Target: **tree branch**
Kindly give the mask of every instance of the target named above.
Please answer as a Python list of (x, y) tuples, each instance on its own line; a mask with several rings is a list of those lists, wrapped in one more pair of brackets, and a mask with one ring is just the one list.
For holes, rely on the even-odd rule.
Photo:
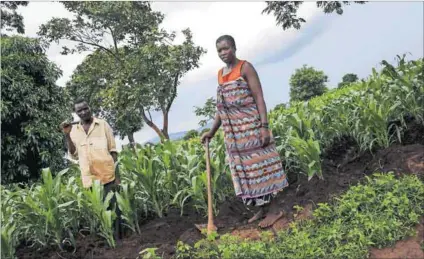
[(148, 112), (150, 120), (151, 121), (153, 122), (153, 120), (149, 109)]
[[(151, 127), (158, 135), (162, 140), (164, 137), (164, 135), (162, 131), (158, 128), (156, 124), (154, 124), (152, 120), (149, 120), (149, 118), (147, 118), (144, 107), (141, 107), (142, 110), (141, 115), (143, 119), (149, 127)], [(151, 113), (148, 110), (149, 114)]]
[(107, 52), (113, 56), (116, 60), (122, 64), (124, 63), (115, 55), (115, 53), (109, 49), (103, 46), (96, 43), (88, 42), (82, 39), (83, 38), (79, 35), (78, 34), (79, 39), (75, 38), (70, 40), (78, 42), (92, 46), (97, 47)]
[(113, 40), (116, 53), (118, 53), (118, 49), (117, 42), (112, 29), (109, 27), (108, 27), (111, 33), (112, 38)]
[(170, 109), (175, 98), (176, 98), (177, 92), (178, 81), (179, 79), (180, 72), (181, 71), (177, 72), (174, 78), (174, 84), (173, 82), (172, 92), (168, 103), (166, 108), (166, 112), (169, 112)]

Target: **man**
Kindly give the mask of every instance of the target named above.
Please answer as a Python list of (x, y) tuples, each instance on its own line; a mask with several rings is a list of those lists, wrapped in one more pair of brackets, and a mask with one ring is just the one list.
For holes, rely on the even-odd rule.
[[(69, 122), (62, 122), (61, 127), (66, 137), (66, 141), (70, 157), (79, 161), (82, 183), (84, 188), (90, 188), (94, 180), (99, 180), (104, 186), (104, 199), (110, 191), (115, 191), (120, 183), (120, 179), (115, 170), (117, 158), (117, 154), (116, 145), (112, 130), (108, 123), (101, 119), (93, 117), (91, 110), (88, 104), (85, 100), (79, 99), (74, 104), (74, 110), (80, 119), (80, 122), (73, 127)], [(111, 206), (116, 206), (116, 211), (118, 219), (115, 223), (115, 230), (118, 230), (120, 238), (121, 233), (120, 229), (120, 212), (114, 195), (111, 201)]]

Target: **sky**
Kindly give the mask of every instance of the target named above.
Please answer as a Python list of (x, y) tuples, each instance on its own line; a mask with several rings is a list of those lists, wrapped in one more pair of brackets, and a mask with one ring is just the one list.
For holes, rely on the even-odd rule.
[[(218, 58), (215, 47), (215, 39), (224, 34), (230, 34), (235, 38), (238, 57), (251, 62), (257, 70), (261, 81), (265, 99), (268, 109), (289, 100), (289, 79), (296, 69), (305, 64), (324, 71), (329, 78), (328, 87), (335, 87), (345, 73), (355, 73), (361, 78), (368, 77), (373, 67), (379, 67), (379, 63), (384, 59), (394, 64), (396, 55), (408, 54), (410, 59), (423, 58), (424, 37), (423, 2), (369, 2), (363, 5), (353, 4), (344, 8), (344, 15), (326, 15), (317, 9), (314, 2), (305, 2), (299, 10), (299, 15), (307, 21), (300, 30), (289, 29), (285, 31), (276, 25), (274, 16), (261, 14), (265, 6), (265, 2), (154, 2), (151, 7), (166, 14), (162, 27), (170, 31), (180, 31), (188, 27), (192, 30), (194, 43), (208, 50), (200, 60), (201, 66), (197, 69), (189, 72), (182, 80), (178, 91), (178, 95), (170, 111), (169, 126), (170, 133), (198, 128), (199, 118), (194, 115), (194, 106), (202, 106), (208, 97), (215, 97), (217, 84), (217, 72), (224, 65)], [(39, 26), (54, 17), (72, 17), (59, 2), (30, 2), (27, 7), (22, 7), (18, 10), (24, 17), (27, 36), (36, 37)], [(59, 53), (61, 49), (60, 45), (70, 43), (62, 40), (59, 44), (52, 44), (47, 52), (48, 57), (62, 69), (64, 75), (56, 82), (63, 87), (77, 67), (88, 53), (77, 54), (64, 56)], [(147, 126), (134, 135), (136, 142), (142, 143), (156, 137), (156, 133)], [(162, 120), (160, 114), (153, 114), (155, 123), (161, 126)], [(127, 137), (122, 141), (117, 137), (117, 147), (128, 143)], [(176, 44), (183, 38), (177, 37)]]

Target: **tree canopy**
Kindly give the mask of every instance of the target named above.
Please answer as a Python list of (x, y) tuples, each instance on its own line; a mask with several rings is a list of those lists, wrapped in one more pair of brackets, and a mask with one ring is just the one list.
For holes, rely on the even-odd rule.
[(203, 127), (213, 120), (216, 114), (216, 101), (214, 97), (209, 97), (211, 98), (208, 98), (203, 107), (194, 107), (195, 109), (195, 115), (198, 117), (202, 117), (205, 119), (202, 119), (199, 123), (200, 126)]
[(327, 74), (326, 76), (323, 71), (317, 70), (311, 66), (303, 65), (303, 67), (295, 70), (295, 73), (291, 76), (290, 81), (290, 101), (306, 101), (312, 98), (312, 97), (321, 95), (326, 92), (327, 88), (326, 88), (325, 84), (328, 80)]
[(25, 33), (25, 29), (23, 21), (23, 17), (21, 14), (17, 13), (17, 10), (19, 6), (26, 6), (28, 5), (28, 1), (2, 1), (1, 3), (0, 1), (1, 13), (1, 30), (9, 31), (10, 32), (16, 30), (18, 34), (19, 33), (21, 34)]
[[(303, 24), (307, 21), (303, 18), (298, 16), (297, 11), (298, 13), (299, 7), (305, 2), (301, 1), (266, 1), (266, 8), (262, 12), (262, 14), (273, 14), (276, 20), (276, 24), (281, 27), (285, 30), (292, 28), (299, 30)], [(343, 6), (349, 5), (353, 2), (345, 1), (317, 1), (316, 4), (318, 8), (322, 9), (324, 13), (328, 14), (336, 12), (339, 16), (343, 14)], [(362, 4), (367, 3), (364, 1), (355, 1), (352, 3)]]
[[(162, 138), (169, 138), (168, 129), (169, 112), (176, 97), (181, 79), (187, 72), (198, 67), (200, 58), (206, 51), (202, 48), (194, 44), (190, 30), (186, 29), (182, 31), (185, 39), (182, 44), (173, 44), (176, 35), (174, 31), (170, 33), (158, 27), (164, 19), (163, 13), (152, 11), (149, 2), (63, 2), (65, 8), (75, 15), (73, 20), (65, 18), (53, 18), (40, 28), (39, 35), (44, 39), (50, 42), (66, 39), (75, 42), (75, 47), (64, 46), (62, 54), (71, 54), (76, 52), (91, 51), (95, 56), (84, 61), (85, 65), (97, 71), (104, 71), (95, 75), (77, 70), (72, 82), (73, 92), (79, 92), (74, 89), (81, 86), (81, 81), (92, 82), (83, 87), (88, 89), (93, 82), (104, 82), (88, 90), (81, 90), (80, 92), (90, 93), (101, 102), (94, 105), (115, 119), (115, 131), (121, 134), (125, 133), (130, 137), (131, 131), (139, 129), (142, 125), (136, 126), (135, 123), (142, 120), (149, 126)], [(151, 115), (154, 111), (163, 113), (163, 124), (161, 129), (154, 122)], [(134, 123), (120, 123), (125, 119), (133, 119)], [(111, 115), (112, 109), (116, 114)]]
[(25, 181), (38, 178), (41, 168), (50, 167), (55, 170), (63, 166), (64, 158), (63, 134), (59, 131), (59, 124), (70, 115), (70, 106), (63, 88), (56, 85), (56, 81), (61, 75), (61, 71), (55, 64), (48, 60), (44, 50), (37, 39), (32, 39), (18, 36), (2, 37), (1, 44), (2, 61), (1, 66), (1, 79), (2, 83), (1, 92), (1, 140), (1, 154), (2, 182), (8, 182)]
[(342, 79), (342, 83), (341, 81), (338, 85), (338, 88), (341, 88), (350, 84), (358, 81), (359, 79), (357, 75), (352, 73), (347, 73), (349, 74), (345, 74)]

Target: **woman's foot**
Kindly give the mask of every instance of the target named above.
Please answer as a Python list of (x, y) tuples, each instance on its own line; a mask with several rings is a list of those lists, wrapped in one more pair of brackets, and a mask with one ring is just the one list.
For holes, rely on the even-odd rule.
[(248, 220), (248, 222), (249, 224), (263, 217), (264, 212), (263, 208), (260, 208), (258, 212), (255, 213), (253, 217)]
[(258, 225), (262, 228), (266, 228), (271, 226), (278, 220), (282, 217), (284, 216), (284, 212), (280, 210), (276, 211), (269, 211), (266, 216), (265, 219), (261, 221)]

